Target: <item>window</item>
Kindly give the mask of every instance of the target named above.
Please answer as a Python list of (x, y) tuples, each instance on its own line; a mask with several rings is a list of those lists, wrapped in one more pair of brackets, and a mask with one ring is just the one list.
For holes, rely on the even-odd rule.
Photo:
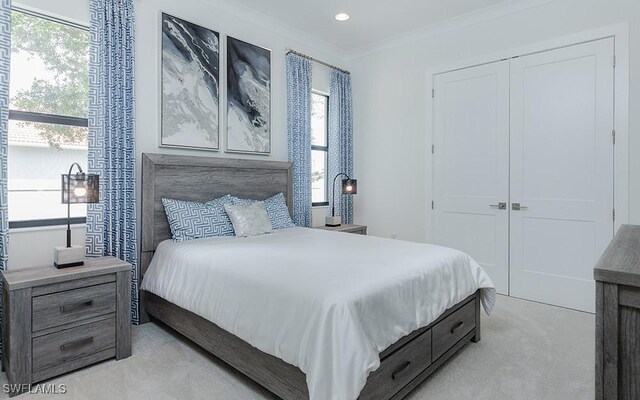
[(313, 206), (324, 206), (328, 205), (328, 180), (327, 176), (328, 166), (328, 106), (329, 96), (314, 91), (312, 94), (311, 133), (312, 151), (312, 202)]
[[(19, 9), (14, 9), (12, 13), (12, 42), (8, 139), (8, 198), (10, 228), (61, 224), (66, 221), (67, 208), (61, 201), (61, 175), (66, 173), (73, 162), (78, 162), (85, 168), (87, 163), (89, 33), (87, 28)], [(74, 223), (83, 223), (86, 216), (86, 204), (71, 205), (71, 214)]]

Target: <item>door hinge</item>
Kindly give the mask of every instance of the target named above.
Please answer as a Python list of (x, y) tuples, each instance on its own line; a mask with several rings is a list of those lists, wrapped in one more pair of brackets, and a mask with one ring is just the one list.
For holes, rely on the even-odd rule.
[(616, 142), (616, 133), (615, 128), (613, 131), (612, 129), (612, 135), (613, 143), (615, 146)]
[(434, 202), (432, 199), (431, 206), (432, 211), (434, 208)]
[(435, 89), (432, 89), (432, 98), (435, 98)]
[(433, 145), (432, 144), (431, 149), (432, 154), (434, 154), (435, 150), (435, 145)]

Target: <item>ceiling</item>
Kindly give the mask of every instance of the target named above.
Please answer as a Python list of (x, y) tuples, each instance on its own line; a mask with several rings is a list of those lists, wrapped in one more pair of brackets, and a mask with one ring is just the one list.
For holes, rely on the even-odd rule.
[[(384, 40), (400, 36), (409, 32), (424, 28), (501, 3), (508, 3), (516, 0), (313, 0), (233, 0), (237, 3), (310, 35), (342, 50), (349, 51), (365, 47)], [(337, 22), (334, 17), (339, 12), (346, 12), (352, 16), (348, 22)]]

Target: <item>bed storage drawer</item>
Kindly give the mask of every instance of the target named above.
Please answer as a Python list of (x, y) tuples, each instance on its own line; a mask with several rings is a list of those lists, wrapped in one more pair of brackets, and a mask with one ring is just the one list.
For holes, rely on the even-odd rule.
[(476, 314), (476, 304), (473, 300), (466, 304), (438, 323), (432, 328), (433, 332), (432, 353), (432, 360), (435, 361), (456, 343), (463, 338), (475, 328)]
[(32, 330), (35, 332), (52, 327), (59, 326), (72, 322), (91, 318), (115, 312), (116, 302), (116, 286), (115, 282), (109, 282), (104, 284), (59, 292), (41, 296), (33, 297), (32, 302)]
[(32, 343), (33, 365), (32, 363), (33, 372), (42, 371), (54, 367), (91, 355), (115, 348), (116, 343), (115, 328), (115, 318), (113, 317), (101, 321), (79, 326), (75, 328), (64, 330), (51, 334), (33, 338)]
[(431, 356), (432, 334), (431, 330), (428, 330), (416, 337), (405, 345), (381, 360), (381, 366), (369, 375), (366, 386), (361, 393), (359, 400), (384, 400), (390, 398), (410, 382), (431, 364)]

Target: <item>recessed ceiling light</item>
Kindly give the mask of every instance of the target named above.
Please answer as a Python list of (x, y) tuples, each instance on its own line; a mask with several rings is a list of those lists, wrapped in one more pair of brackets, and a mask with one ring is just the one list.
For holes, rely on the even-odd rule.
[(346, 21), (350, 19), (350, 15), (342, 12), (335, 15), (335, 19), (338, 21), (342, 21), (340, 22)]

